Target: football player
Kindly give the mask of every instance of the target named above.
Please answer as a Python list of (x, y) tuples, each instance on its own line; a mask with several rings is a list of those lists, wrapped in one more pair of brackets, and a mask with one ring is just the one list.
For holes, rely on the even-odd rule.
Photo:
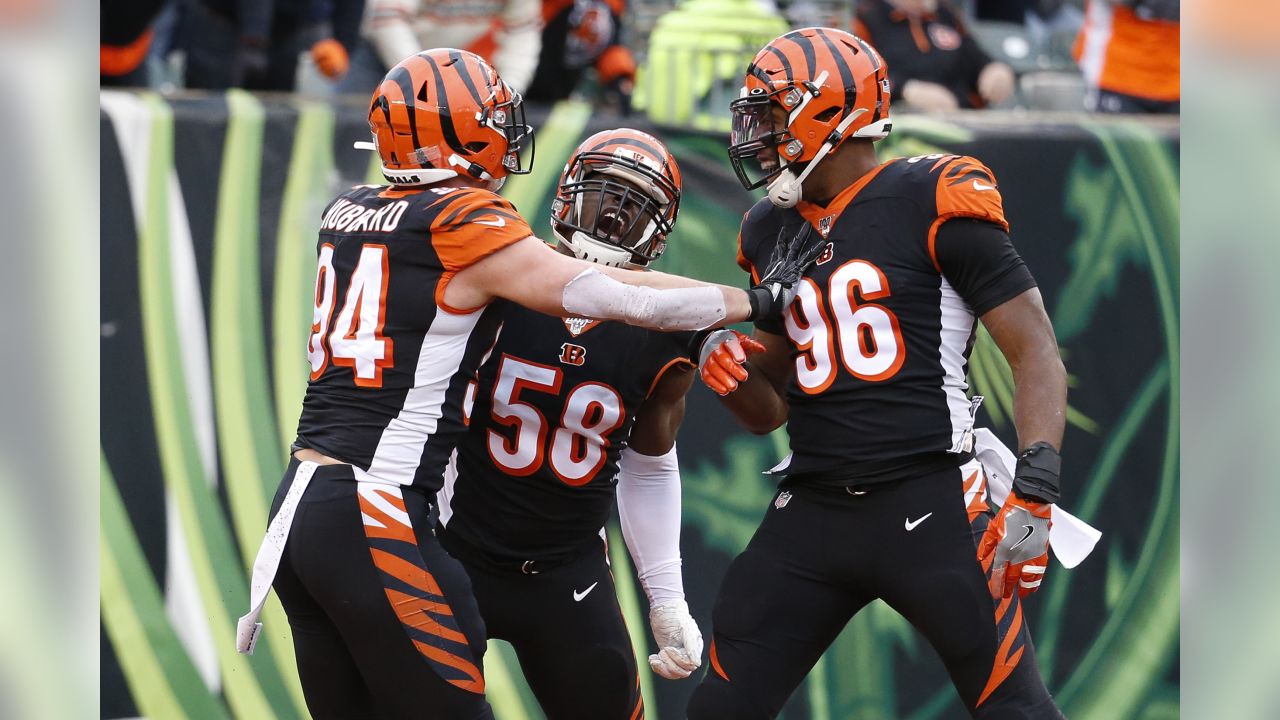
[[(1046, 568), (1050, 505), (1058, 500), (1059, 446), (1064, 431), (1065, 370), (1035, 281), (1011, 243), (997, 181), (990, 170), (973, 157), (940, 154), (878, 163), (872, 143), (891, 131), (886, 65), (873, 47), (845, 31), (810, 27), (785, 34), (765, 46), (748, 68), (741, 97), (733, 103), (732, 161), (745, 187), (767, 187), (768, 196), (747, 213), (741, 226), (739, 264), (753, 276), (780, 243), (801, 243), (790, 251), (812, 260), (782, 321), (757, 320), (753, 338), (722, 330), (710, 335), (700, 354), (702, 376), (746, 428), (762, 434), (787, 423), (792, 453), (776, 471), (784, 479), (755, 536), (728, 569), (714, 609), (710, 670), (690, 701), (689, 718), (774, 718), (796, 686), (853, 615), (877, 598), (907, 617), (939, 653), (964, 705), (975, 718), (1060, 718), (1037, 668), (1020, 597), (1038, 588)], [(1011, 365), (1016, 386), (1014, 416), (1020, 449), (1013, 492), (997, 514), (988, 507), (984, 470), (973, 457), (974, 403), (967, 396), (966, 363), (980, 319)]]
[(657, 329), (688, 330), (753, 317), (777, 316), (787, 299), (786, 281), (768, 283), (746, 292), (657, 273), (607, 267), (558, 253), (537, 239), (514, 207), (494, 192), (509, 173), (527, 172), (519, 152), (532, 141), (520, 99), (478, 55), (440, 48), (411, 56), (392, 69), (371, 97), (368, 120), (389, 186), (360, 186), (344, 192), (325, 209), (320, 226), (313, 320), (307, 350), (311, 373), (290, 461), (272, 508), (273, 516), (254, 568), (251, 609), (238, 626), (238, 648), (250, 652), (261, 626), (255, 620), (273, 580), (292, 627), (299, 672), (309, 711), (317, 718), (392, 717), (473, 718), (492, 715), (483, 695), (484, 626), (463, 568), (441, 548), (428, 519), (449, 458), (464, 429), (462, 402), (481, 359), (495, 342), (502, 298), (552, 315), (619, 320)]
[[(636, 663), (611, 576), (603, 535), (616, 493), (625, 537), (650, 604), (650, 621), (660, 652), (649, 659), (654, 671), (670, 680), (687, 677), (701, 662), (702, 639), (684, 600), (679, 551), (680, 485), (674, 439), (684, 414), (684, 397), (694, 378), (689, 333), (660, 333), (615, 322), (552, 317), (503, 301), (499, 339), (480, 368), (468, 432), (457, 450), (456, 474), (441, 493), (442, 545), (467, 568), (489, 636), (509, 641), (547, 718), (630, 719), (643, 713)], [(552, 226), (561, 253), (611, 267), (644, 269), (661, 255), (679, 209), (682, 178), (675, 160), (659, 140), (638, 130), (620, 129), (593, 134), (577, 147), (564, 170), (553, 206)]]

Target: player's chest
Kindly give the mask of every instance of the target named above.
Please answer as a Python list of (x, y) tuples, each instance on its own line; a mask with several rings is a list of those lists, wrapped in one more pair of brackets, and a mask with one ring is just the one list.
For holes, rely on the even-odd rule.
[(589, 385), (596, 389), (587, 395), (597, 394), (614, 396), (627, 406), (638, 404), (646, 394), (656, 372), (657, 358), (651, 343), (646, 341), (645, 334), (622, 324), (587, 320), (581, 318), (559, 319), (519, 309), (505, 316), (493, 351), (481, 370), (481, 382), (492, 385), (513, 381), (525, 383), (536, 381), (543, 389), (548, 403), (567, 396), (580, 386)]
[(823, 243), (815, 261), (804, 274), (813, 289), (832, 295), (846, 295), (856, 290), (861, 296), (887, 297), (896, 292), (907, 294), (922, 288), (937, 289), (938, 275), (928, 250), (929, 228), (913, 218), (893, 213), (891, 208), (877, 202), (847, 211), (836, 217), (819, 217), (816, 224)]

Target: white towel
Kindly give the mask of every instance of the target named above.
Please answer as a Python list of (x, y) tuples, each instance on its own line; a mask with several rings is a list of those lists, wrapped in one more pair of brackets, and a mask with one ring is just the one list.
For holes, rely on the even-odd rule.
[(308, 461), (299, 465), (279, 510), (268, 526), (254, 563), (251, 586), (250, 612), (238, 619), (236, 645), (239, 653), (252, 654), (263, 626), (258, 619), (272, 586), (293, 521), (298, 503), (305, 491), (318, 465)]
[[(1050, 546), (1060, 563), (1067, 568), (1076, 568), (1092, 551), (1103, 533), (1054, 504), (1052, 508), (1050, 535)], [(976, 428), (975, 433), (975, 454), (986, 472), (991, 499), (998, 504), (1003, 504), (1011, 490), (1016, 460), (1014, 454), (987, 428)]]

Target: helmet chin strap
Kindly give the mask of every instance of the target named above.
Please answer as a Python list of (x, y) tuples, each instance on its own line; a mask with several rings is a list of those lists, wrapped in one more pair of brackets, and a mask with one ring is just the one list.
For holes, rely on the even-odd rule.
[(785, 208), (794, 207), (801, 198), (803, 182), (818, 164), (841, 141), (845, 130), (859, 117), (868, 111), (864, 108), (859, 108), (846, 116), (819, 149), (813, 158), (799, 175), (796, 175), (790, 167), (786, 167), (768, 186), (768, 197), (775, 206)]
[(575, 231), (568, 237), (560, 236), (562, 240), (577, 258), (606, 266), (633, 269), (639, 269), (645, 267), (633, 262), (631, 252), (622, 248), (604, 243), (580, 231)]

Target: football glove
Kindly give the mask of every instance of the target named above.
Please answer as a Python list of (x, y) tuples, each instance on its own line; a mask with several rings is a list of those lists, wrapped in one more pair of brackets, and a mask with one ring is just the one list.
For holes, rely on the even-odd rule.
[(807, 223), (791, 238), (786, 238), (786, 228), (780, 229), (773, 251), (759, 282), (748, 291), (751, 313), (747, 320), (770, 319), (779, 319), (794, 299), (800, 279), (806, 269), (817, 258), (825, 244), (822, 237), (814, 232), (812, 226)]
[(1000, 511), (990, 524), (979, 545), (978, 559), (988, 574), (993, 599), (1010, 597), (1016, 587), (1021, 598), (1036, 591), (1042, 583), (1047, 567), (1052, 504), (1057, 502), (1060, 496), (1059, 483), (1062, 458), (1051, 444), (1042, 441), (1033, 444), (1019, 455), (1014, 475), (1013, 488)]
[(747, 357), (752, 354), (765, 351), (765, 346), (753, 338), (735, 330), (723, 329), (710, 333), (702, 344), (699, 354), (699, 370), (704, 383), (717, 394), (725, 396), (737, 389), (738, 383), (747, 380), (748, 373), (744, 366)]
[(1022, 598), (1038, 589), (1047, 570), (1051, 505), (1020, 497), (1014, 492), (1009, 494), (1003, 506), (988, 526), (978, 548), (978, 560), (987, 573), (992, 599), (1010, 598), (1016, 588)]
[(703, 647), (703, 638), (696, 623), (689, 613), (687, 604), (683, 599), (652, 607), (649, 614), (651, 629), (660, 651), (649, 656), (648, 661), (652, 671), (664, 678), (673, 680), (686, 678), (700, 666)]

